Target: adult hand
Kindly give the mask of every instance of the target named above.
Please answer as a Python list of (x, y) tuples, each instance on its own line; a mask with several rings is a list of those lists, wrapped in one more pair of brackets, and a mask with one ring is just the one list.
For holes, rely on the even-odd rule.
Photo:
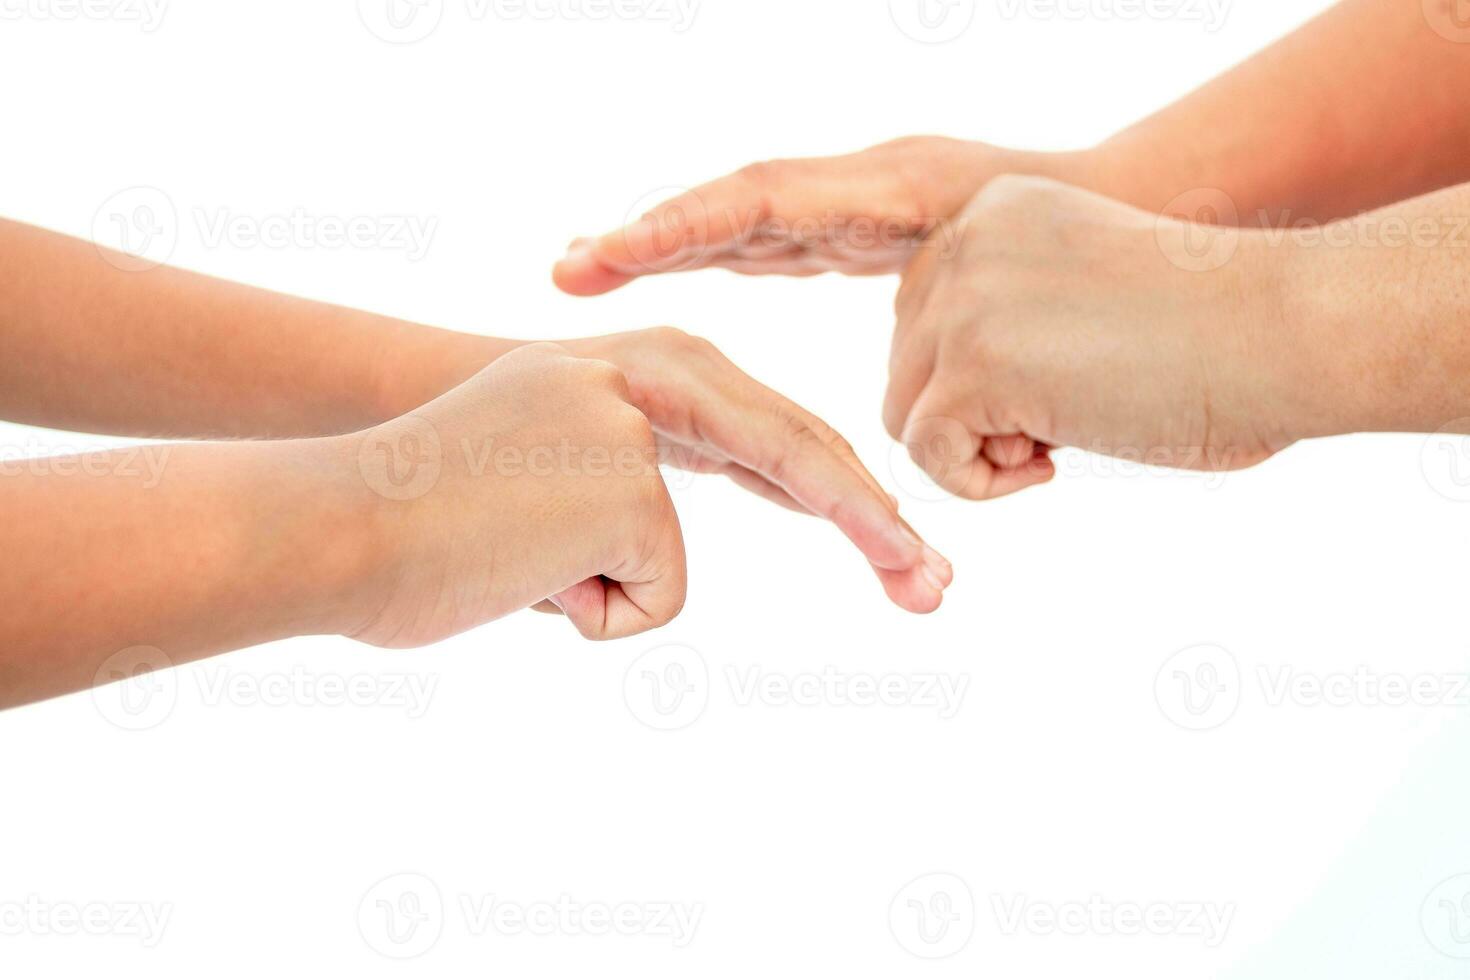
[(907, 443), (916, 460), (946, 489), (970, 499), (992, 498), (1047, 481), (1054, 471), (1046, 449), (1063, 444), (1158, 465), (1218, 471), (1252, 466), (1299, 438), (1323, 432), (1322, 412), (1312, 393), (1321, 367), (1303, 361), (1312, 346), (1284, 313), (1289, 249), (1272, 250), (1265, 234), (1196, 226), (1147, 212), (1047, 179), (1005, 176), (990, 183), (958, 218), (955, 247), (925, 251), (906, 272), (899, 295), (884, 419), (888, 432)]
[(643, 275), (715, 267), (747, 274), (813, 275), (832, 270), (857, 276), (901, 272), (925, 237), (946, 232), (941, 223), (955, 215), (988, 180), (1001, 173), (1045, 173), (1078, 180), (1087, 160), (1086, 154), (1043, 154), (1006, 150), (979, 143), (928, 136), (904, 138), (849, 155), (826, 158), (783, 160), (754, 164), (674, 198), (627, 227), (595, 238), (576, 240), (553, 272), (558, 287), (577, 296), (609, 292)]

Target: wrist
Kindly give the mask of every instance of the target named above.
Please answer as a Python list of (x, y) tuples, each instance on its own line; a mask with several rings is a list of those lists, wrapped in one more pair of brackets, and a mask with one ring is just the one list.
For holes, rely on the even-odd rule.
[(281, 579), (286, 585), (286, 604), (297, 618), (294, 635), (351, 635), (375, 614), (395, 574), (395, 551), (387, 509), (389, 502), (376, 487), (387, 471), (373, 466), (383, 458), (374, 454), (376, 428), (362, 433), (273, 444), (280, 457), (270, 472), (272, 491), (281, 506), (264, 514), (258, 538), (286, 546), (280, 558)]
[(522, 343), (412, 324), (400, 324), (380, 345), (374, 364), (370, 424), (378, 424), (406, 414), (464, 382), (496, 359)]

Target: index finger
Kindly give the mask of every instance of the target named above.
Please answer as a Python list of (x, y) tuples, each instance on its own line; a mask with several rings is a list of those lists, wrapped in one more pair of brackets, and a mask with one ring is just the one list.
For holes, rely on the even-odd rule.
[(752, 236), (769, 217), (769, 204), (746, 169), (670, 198), (623, 228), (594, 239), (578, 239), (552, 270), (557, 286), (570, 294), (588, 296), (608, 292), (644, 275), (704, 268)]

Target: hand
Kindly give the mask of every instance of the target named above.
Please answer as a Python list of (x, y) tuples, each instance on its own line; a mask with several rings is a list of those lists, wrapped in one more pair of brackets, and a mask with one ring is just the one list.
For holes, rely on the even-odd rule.
[[(1323, 426), (1320, 410), (1310, 403), (1316, 367), (1301, 363), (1304, 339), (1283, 314), (1286, 253), (1270, 254), (1265, 235), (1195, 226), (1149, 214), (1082, 190), (1040, 178), (1004, 177), (990, 183), (961, 215), (955, 249), (925, 251), (906, 272), (900, 292), (884, 418), (886, 426), (945, 489), (973, 500), (999, 496), (1049, 480), (1054, 473), (1046, 448), (1065, 444), (1156, 465), (1215, 470), (1248, 467)], [(1219, 263), (1199, 248), (1238, 246)]]
[(608, 362), (577, 358), (554, 344), (532, 344), (505, 355), (461, 385), (408, 415), (341, 440), (357, 462), (372, 499), (378, 553), (385, 557), (364, 597), (363, 625), (350, 635), (377, 646), (410, 647), (427, 644), (550, 598), (584, 636), (594, 640), (624, 637), (663, 625), (677, 614), (685, 600), (685, 559), (679, 522), (657, 467), (655, 439), (647, 420), (630, 402), (622, 373)]
[(831, 520), (869, 560), (892, 601), (913, 612), (929, 612), (937, 608), (954, 575), (948, 562), (920, 540), (898, 514), (892, 499), (859, 461), (849, 444), (820, 419), (743, 373), (707, 341), (671, 328), (655, 329), (566, 342), (568, 350), (614, 363), (628, 375), (632, 399), (654, 426), (664, 463), (692, 471), (725, 474), (739, 485), (783, 506)]
[(1002, 173), (1044, 173), (1079, 181), (1086, 168), (1087, 155), (1026, 153), (940, 137), (910, 137), (845, 156), (759, 163), (679, 196), (628, 227), (594, 239), (578, 239), (553, 271), (558, 287), (577, 296), (609, 292), (642, 275), (714, 267), (750, 274), (809, 276), (832, 270), (852, 275), (896, 273), (904, 268), (921, 242), (957, 213), (990, 178)]

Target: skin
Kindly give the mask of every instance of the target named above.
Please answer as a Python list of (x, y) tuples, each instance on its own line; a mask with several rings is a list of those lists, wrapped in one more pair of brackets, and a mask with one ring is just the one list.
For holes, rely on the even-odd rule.
[[(1259, 462), (1299, 438), (1366, 429), (1438, 430), (1470, 414), (1464, 371), (1468, 308), (1459, 295), (1466, 253), (1446, 234), (1433, 244), (1383, 249), (1372, 232), (1396, 221), (1426, 221), (1448, 232), (1466, 212), (1463, 195), (1423, 196), (1470, 180), (1470, 121), (1462, 95), (1470, 84), (1470, 45), (1447, 40), (1415, 0), (1347, 0), (1235, 70), (1092, 150), (1035, 154), (939, 137), (911, 137), (846, 156), (756, 163), (667, 202), (628, 228), (574, 242), (552, 273), (562, 290), (596, 296), (648, 275), (712, 267), (754, 275), (903, 274), (884, 417), (886, 426), (946, 487), (968, 498), (995, 497), (1050, 480), (1049, 446), (1072, 445), (1194, 468), (1233, 469)], [(1194, 253), (1202, 225), (1240, 227), (1242, 233), (1197, 247), (1235, 247), (1229, 262), (1201, 267)], [(1311, 238), (1345, 231), (1346, 246), (1326, 248)], [(1415, 297), (1399, 294), (1405, 280), (1426, 284)]]
[[(897, 605), (916, 612), (934, 611), (953, 575), (948, 563), (918, 538), (845, 441), (821, 420), (742, 373), (709, 344), (668, 327), (549, 346), (456, 333), (258, 290), (167, 267), (139, 271), (129, 258), (41, 229), (0, 221), (0, 338), (0, 417), (31, 424), (120, 435), (231, 440), (157, 445), (149, 449), (0, 463), (0, 495), (7, 513), (28, 515), (0, 529), (7, 565), (0, 573), (0, 708), (115, 679), (105, 667), (117, 652), (146, 645), (171, 664), (301, 634), (340, 634), (390, 648), (425, 645), (528, 606), (565, 615), (584, 636), (609, 640), (663, 625), (679, 611), (685, 596), (683, 539), (657, 464), (721, 474), (777, 503), (830, 520), (855, 543)], [(438, 477), (421, 488), (413, 480), (426, 464)]]

